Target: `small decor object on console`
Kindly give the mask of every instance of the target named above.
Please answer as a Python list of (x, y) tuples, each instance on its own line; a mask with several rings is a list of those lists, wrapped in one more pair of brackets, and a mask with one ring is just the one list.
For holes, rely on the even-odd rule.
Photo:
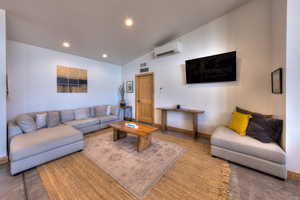
[(176, 108), (179, 109), (182, 107), (180, 105), (176, 105)]
[(282, 94), (282, 68), (280, 68), (272, 72), (271, 76), (272, 82), (272, 93), (275, 94)]

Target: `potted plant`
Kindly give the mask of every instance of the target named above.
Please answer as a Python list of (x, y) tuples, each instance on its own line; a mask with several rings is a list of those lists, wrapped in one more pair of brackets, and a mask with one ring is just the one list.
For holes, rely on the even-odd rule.
[(121, 98), (120, 101), (120, 105), (121, 107), (125, 107), (126, 106), (125, 97), (124, 99), (125, 95), (125, 88), (124, 83), (120, 85), (119, 89), (119, 93)]

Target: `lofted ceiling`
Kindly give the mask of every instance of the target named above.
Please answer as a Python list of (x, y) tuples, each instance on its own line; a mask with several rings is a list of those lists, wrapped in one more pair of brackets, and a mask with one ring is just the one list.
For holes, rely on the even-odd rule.
[[(105, 61), (120, 65), (126, 64), (134, 59), (147, 53), (157, 46), (183, 35), (212, 20), (223, 15), (249, 1), (250, 0), (85, 0), (0, 0), (0, 8), (7, 10), (7, 31), (8, 39), (55, 50), (73, 54), (97, 60)], [(124, 21), (126, 17), (131, 17), (134, 21), (134, 26), (129, 28), (124, 25)], [(63, 41), (67, 41), (71, 43), (71, 47), (67, 49), (62, 47)], [(103, 59), (101, 56), (103, 53), (108, 54), (108, 58)]]

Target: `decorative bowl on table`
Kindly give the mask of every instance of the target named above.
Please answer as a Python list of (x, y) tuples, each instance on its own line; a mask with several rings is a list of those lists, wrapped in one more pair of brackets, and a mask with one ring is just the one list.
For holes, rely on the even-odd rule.
[(130, 128), (134, 128), (137, 129), (138, 127), (139, 126), (134, 123), (126, 123), (125, 125)]

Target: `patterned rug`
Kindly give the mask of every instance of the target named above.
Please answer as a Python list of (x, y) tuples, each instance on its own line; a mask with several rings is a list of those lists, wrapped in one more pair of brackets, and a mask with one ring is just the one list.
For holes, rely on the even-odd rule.
[(86, 140), (86, 147), (83, 153), (124, 187), (133, 194), (140, 199), (142, 199), (168, 170), (168, 169), (174, 165), (176, 161), (182, 154), (185, 148), (173, 143), (168, 142), (155, 138), (152, 139), (152, 145), (142, 152), (137, 152), (137, 137), (129, 135), (125, 138), (114, 142), (112, 132), (99, 135), (95, 137), (91, 137)]
[[(95, 157), (96, 160), (104, 158), (107, 159), (113, 154), (100, 152), (108, 143), (112, 143), (111, 137), (112, 129), (105, 129), (85, 136), (86, 146), (85, 151), (72, 154), (40, 166), (37, 168), (43, 184), (48, 193), (49, 200), (73, 199), (84, 200), (92, 200), (96, 199), (103, 200), (109, 199), (120, 200), (137, 200), (137, 195), (133, 195), (133, 191), (125, 188), (110, 172), (116, 166), (110, 166), (107, 164), (103, 168), (89, 157)], [(164, 173), (161, 179), (157, 178), (158, 183), (154, 185), (150, 191), (144, 198), (144, 200), (156, 200), (160, 199), (169, 200), (180, 200), (184, 199), (195, 200), (203, 199), (208, 200), (229, 200), (229, 184), (230, 170), (228, 162), (217, 158), (213, 158), (210, 153), (210, 145), (206, 141), (202, 142), (196, 142), (190, 138), (186, 139), (158, 132), (153, 135), (154, 141), (158, 141), (173, 146), (179, 146), (185, 150), (176, 162), (165, 169), (168, 172)], [(125, 145), (119, 146), (120, 141), (110, 145), (117, 145), (121, 152), (125, 154), (132, 151), (135, 144), (135, 138), (126, 138), (129, 140)], [(124, 165), (122, 162), (122, 167), (126, 167), (125, 163), (129, 163), (125, 158)], [(140, 158), (147, 160), (152, 158), (148, 156)], [(102, 142), (97, 142), (98, 138), (101, 138)], [(159, 174), (159, 171), (153, 174)], [(103, 169), (106, 166), (107, 170)], [(143, 174), (139, 171), (138, 174)], [(101, 135), (104, 136), (103, 140)]]

